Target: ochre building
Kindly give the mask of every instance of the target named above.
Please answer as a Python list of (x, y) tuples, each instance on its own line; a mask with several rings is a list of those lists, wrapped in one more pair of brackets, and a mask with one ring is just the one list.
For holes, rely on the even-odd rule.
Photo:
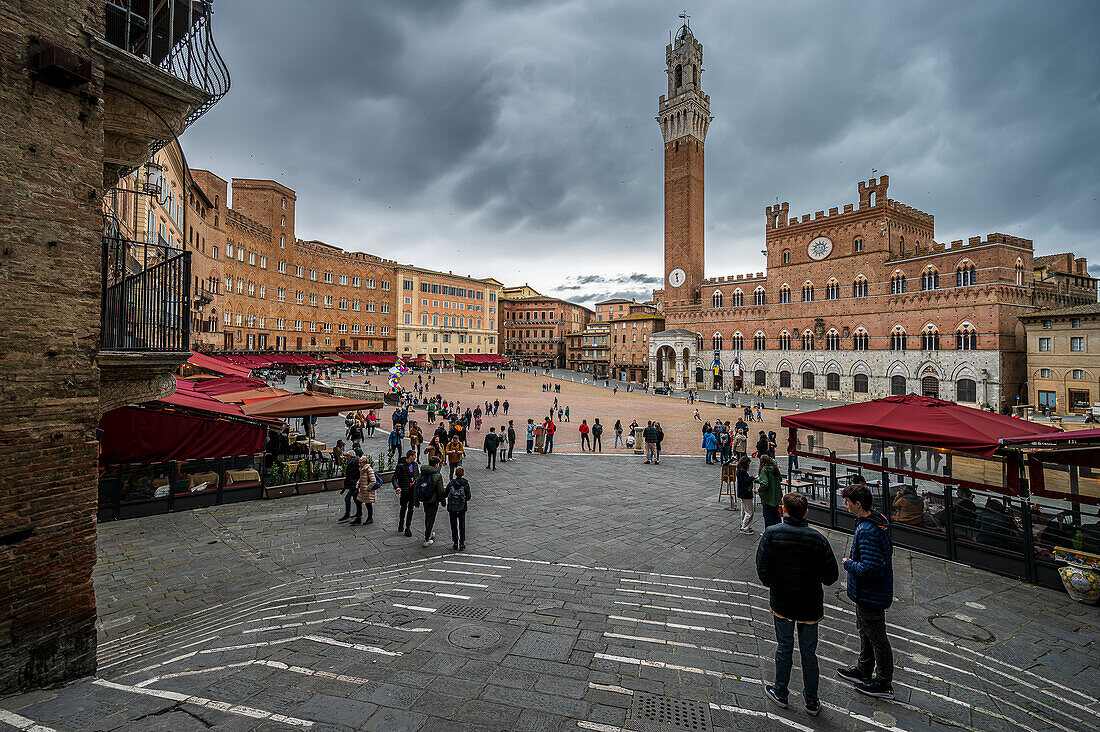
[(665, 149), (665, 287), (655, 292), (668, 330), (652, 335), (648, 346), (652, 380), (679, 388), (743, 389), (761, 393), (855, 400), (912, 392), (1004, 410), (1026, 399), (1025, 340), (1019, 317), (1045, 307), (1058, 308), (1097, 301), (1096, 284), (1083, 260), (1066, 254), (1036, 261), (1031, 240), (998, 233), (945, 243), (935, 241), (934, 216), (888, 197), (889, 177), (884, 175), (858, 183), (858, 202), (792, 217), (787, 201), (765, 208), (766, 271), (711, 278), (703, 277), (702, 184), (704, 145), (709, 122), (709, 97), (698, 87), (703, 48), (685, 26), (665, 51), (670, 92), (659, 100), (659, 118)]
[(497, 354), (498, 342), (497, 325), (501, 283), (491, 278), (481, 279), (430, 270), (409, 265), (397, 265), (396, 280), (400, 286), (397, 323), (398, 351), (403, 356), (423, 359), (436, 365), (454, 364), (456, 354)]
[(521, 288), (511, 288), (512, 297), (503, 299), (501, 303), (500, 340), (502, 347), (501, 354), (509, 358), (519, 365), (558, 368), (564, 368), (567, 362), (566, 335), (583, 331), (593, 317), (593, 311), (581, 305), (557, 298), (544, 296), (534, 292), (516, 292)]
[(1100, 304), (1092, 303), (1062, 309), (1042, 310), (1021, 318), (1026, 331), (1027, 347), (1027, 377), (1030, 388), (1028, 398), (1030, 404), (1045, 413), (1063, 414), (1089, 412), (1093, 406), (1100, 406)]

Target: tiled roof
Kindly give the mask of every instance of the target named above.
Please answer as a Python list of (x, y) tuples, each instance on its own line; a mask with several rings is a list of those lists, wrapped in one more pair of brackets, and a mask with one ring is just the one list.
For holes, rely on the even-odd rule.
[(1043, 309), (1026, 315), (1020, 316), (1023, 319), (1035, 319), (1057, 317), (1080, 315), (1100, 315), (1100, 302), (1095, 303), (1088, 303), (1072, 307), (1057, 309)]
[(663, 315), (659, 313), (636, 313), (628, 315), (622, 317), (612, 318), (610, 322), (617, 322), (635, 320), (664, 319)]

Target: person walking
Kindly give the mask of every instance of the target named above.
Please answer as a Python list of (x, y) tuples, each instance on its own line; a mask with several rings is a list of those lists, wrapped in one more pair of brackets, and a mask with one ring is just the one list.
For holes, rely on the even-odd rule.
[(754, 534), (751, 524), (754, 514), (754, 497), (753, 486), (754, 480), (749, 471), (751, 459), (747, 457), (743, 457), (738, 461), (736, 473), (736, 493), (741, 505), (741, 515), (740, 534)]
[(564, 409), (564, 421), (569, 423), (570, 419), (570, 412), (568, 404)]
[(625, 448), (625, 441), (623, 438), (623, 427), (621, 423), (621, 420), (617, 419), (613, 428), (615, 437), (613, 447), (617, 448), (621, 446)]
[(444, 501), (444, 485), (440, 471), (440, 464), (434, 458), (429, 460), (429, 465), (422, 468), (415, 484), (414, 493), (414, 507), (423, 506), (425, 523), (424, 536), (422, 547), (427, 548), (434, 543), (434, 533), (433, 528), (439, 504)]
[(499, 449), (498, 463), (507, 462), (507, 454), (508, 450), (507, 443), (507, 427), (502, 425), (498, 433), (498, 451)]
[(449, 515), (452, 540), (452, 549), (456, 551), (465, 551), (466, 525), (466, 513), (469, 502), (472, 496), (469, 482), (464, 476), (464, 468), (459, 467), (456, 472), (455, 478), (447, 484), (445, 493), (446, 505)]
[(693, 419), (696, 421), (702, 421), (699, 410), (696, 408), (694, 411)]
[(657, 436), (657, 431), (652, 421), (648, 421), (647, 426), (643, 431), (643, 437), (645, 444), (645, 464), (655, 463), (659, 463), (656, 450)]
[(453, 479), (454, 474), (457, 467), (461, 466), (464, 458), (464, 448), (457, 434), (451, 438), (451, 440), (445, 448), (445, 453), (450, 472), (449, 479)]
[(702, 448), (705, 450), (706, 460), (706, 464), (710, 465), (714, 464), (714, 460), (718, 445), (717, 439), (713, 431), (708, 431), (703, 434)]
[(356, 498), (357, 505), (356, 516), (350, 525), (357, 525), (361, 523), (362, 510), (365, 505), (367, 517), (365, 524), (373, 524), (373, 505), (377, 499), (377, 490), (379, 481), (375, 472), (365, 455), (360, 461), (360, 476)]
[(581, 447), (582, 451), (585, 451), (587, 446), (589, 451), (591, 451), (592, 447), (589, 439), (590, 429), (587, 423), (586, 419), (582, 419), (582, 423), (579, 427), (579, 431), (581, 439)]
[[(514, 426), (513, 420), (509, 420), (507, 430), (507, 442), (508, 446), (506, 458), (507, 461), (513, 461), (515, 460), (513, 456), (514, 449), (517, 439), (517, 435)], [(505, 415), (507, 412), (505, 409)]]
[[(409, 450), (395, 471), (394, 479), (397, 496), (399, 500), (399, 517), (398, 532), (411, 537), (411, 525), (415, 500), (413, 487), (420, 472), (415, 453)], [(429, 462), (433, 456), (432, 446), (437, 443), (433, 438), (433, 443), (429, 445), (428, 452)]]
[(781, 477), (778, 467), (774, 460), (766, 452), (759, 456), (760, 466), (757, 476), (758, 486), (758, 493), (760, 497), (765, 525), (765, 529), (773, 525), (779, 524), (781, 520), (779, 510), (779, 506), (782, 500)]
[(883, 515), (873, 510), (873, 497), (866, 484), (855, 483), (845, 487), (841, 493), (847, 510), (855, 516), (857, 521), (849, 557), (844, 557), (842, 563), (847, 573), (847, 596), (856, 604), (856, 625), (860, 640), (860, 649), (856, 667), (837, 670), (839, 677), (854, 683), (857, 692), (879, 698), (894, 699), (892, 683), (893, 669), (892, 651), (886, 630), (885, 611), (891, 605), (893, 593), (892, 540), (889, 523)]
[(544, 449), (544, 453), (552, 453), (553, 449), (553, 445), (554, 435), (556, 431), (556, 424), (548, 417), (544, 424), (545, 442)]
[(402, 434), (399, 426), (395, 426), (389, 434), (388, 441), (388, 450), (391, 457), (397, 452), (401, 450), (402, 444)]
[(408, 436), (410, 443), (410, 448), (415, 449), (417, 462), (421, 460), (421, 446), (424, 440), (422, 431), (416, 421), (411, 421), (409, 427), (409, 432)]
[(663, 429), (659, 421), (654, 421), (654, 427), (656, 431), (655, 454), (656, 455), (655, 464), (659, 464), (662, 450), (662, 446), (664, 435)]
[(526, 436), (526, 452), (530, 455), (533, 451), (537, 429), (532, 418), (527, 419)]
[(824, 616), (823, 587), (834, 584), (839, 576), (837, 562), (828, 539), (806, 523), (807, 501), (803, 495), (791, 492), (782, 497), (787, 516), (783, 523), (765, 529), (757, 551), (756, 566), (759, 579), (769, 590), (769, 602), (774, 622), (777, 644), (775, 655), (775, 682), (765, 686), (765, 694), (781, 708), (787, 708), (795, 631), (797, 630), (803, 677), (803, 693), (806, 711), (814, 717), (820, 712), (819, 687), (819, 666), (816, 652), (818, 640), (818, 625)]
[(735, 430), (732, 443), (733, 456), (738, 462), (747, 456), (747, 436), (745, 432), (741, 430)]
[(756, 455), (758, 458), (766, 455), (770, 455), (770, 447), (765, 431), (759, 431), (759, 437), (756, 444)]
[(436, 407), (434, 401), (429, 401), (427, 408), (427, 422), (431, 424), (435, 423), (435, 419)]
[(603, 427), (598, 418), (595, 418), (594, 423), (591, 428), (592, 444), (593, 451), (597, 451), (602, 452), (602, 439), (601, 441)]
[(357, 494), (360, 475), (360, 460), (358, 455), (352, 454), (348, 459), (345, 469), (344, 484), (340, 492), (344, 494), (345, 508), (344, 514), (337, 522), (344, 522), (350, 520), (352, 502)]
[(497, 452), (499, 445), (499, 437), (495, 431), (495, 427), (490, 427), (488, 432), (485, 436), (483, 445), (483, 449), (487, 454), (487, 469), (496, 470)]
[(503, 413), (506, 417), (508, 415), (509, 405), (509, 404), (508, 400), (504, 400), (502, 403)]

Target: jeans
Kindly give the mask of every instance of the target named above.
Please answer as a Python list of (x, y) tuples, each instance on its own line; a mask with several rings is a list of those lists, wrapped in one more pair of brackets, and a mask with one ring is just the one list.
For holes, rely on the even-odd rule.
[(546, 436), (544, 452), (547, 453), (551, 453), (553, 448), (553, 444), (554, 434), (549, 432)]
[(431, 539), (434, 524), (439, 504), (435, 502), (429, 502), (423, 504), (425, 520), (425, 525), (424, 540), (427, 541)]
[(449, 512), (452, 541), (455, 544), (464, 545), (466, 533), (465, 522), (466, 510), (459, 512)]
[(401, 491), (400, 495), (399, 530), (411, 529), (411, 522), (413, 517), (414, 503), (414, 492), (412, 488)]
[(597, 435), (592, 435), (592, 450), (602, 452), (602, 443), (601, 436)]
[(495, 470), (496, 466), (496, 449), (486, 451), (488, 460), (487, 465), (487, 469), (491, 469)]
[(875, 679), (887, 684), (892, 684), (893, 665), (892, 652), (885, 625), (885, 611), (881, 609), (870, 609), (856, 603), (856, 622), (860, 640), (860, 653), (857, 665), (863, 675), (870, 678), (877, 668), (877, 674), (873, 674)]
[(770, 526), (781, 523), (781, 519), (778, 506), (763, 504), (762, 507), (762, 512), (764, 519), (765, 529)]
[(462, 465), (462, 461), (461, 460), (449, 464), (449, 480), (453, 480), (455, 476), (455, 472), (457, 468)]
[(741, 507), (741, 525), (740, 527), (742, 530), (749, 529), (754, 515), (754, 500), (752, 497), (747, 499), (740, 499)]
[[(789, 456), (789, 462), (792, 469), (797, 470), (799, 469), (799, 465), (798, 456), (793, 454)], [(874, 462), (878, 462), (877, 460)]]
[(513, 456), (514, 447), (516, 441), (510, 440), (508, 444), (506, 460), (511, 460)]
[(777, 644), (775, 659), (776, 670), (774, 687), (776, 695), (782, 700), (787, 700), (792, 663), (795, 625), (797, 625), (799, 649), (800, 653), (804, 688), (803, 694), (807, 704), (818, 702), (819, 669), (816, 651), (818, 640), (818, 625), (811, 623), (800, 623), (780, 617), (774, 616)]
[(581, 448), (583, 452), (587, 445), (589, 450), (592, 450), (592, 448), (588, 434), (582, 433), (581, 436)]
[(526, 442), (526, 452), (529, 454), (533, 452), (534, 442), (535, 442), (533, 438), (528, 438)]
[(728, 447), (721, 450), (721, 461), (724, 463), (729, 463), (731, 460), (731, 451)]
[(706, 449), (706, 464), (713, 464), (716, 452), (714, 449)]
[(656, 447), (655, 443), (645, 443), (646, 458), (646, 462), (652, 462), (657, 459), (656, 454)]
[(621, 446), (625, 448), (625, 441), (621, 432), (616, 432), (613, 447), (617, 448)]
[(346, 518), (350, 517), (352, 508), (352, 502), (355, 496), (358, 492), (358, 487), (353, 487), (353, 488), (346, 490), (344, 495), (345, 505), (345, 512), (342, 518)]

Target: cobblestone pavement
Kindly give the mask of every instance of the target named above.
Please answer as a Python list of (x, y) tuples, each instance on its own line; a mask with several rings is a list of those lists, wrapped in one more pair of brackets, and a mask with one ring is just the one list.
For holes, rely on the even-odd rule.
[[(69, 730), (415, 730), (942, 730), (1096, 730), (1100, 681), (1096, 608), (1076, 604), (1061, 594), (901, 550), (895, 556), (896, 601), (887, 614), (897, 662), (895, 703), (861, 697), (834, 676), (834, 668), (854, 662), (853, 611), (839, 584), (826, 590), (827, 615), (821, 627), (822, 715), (812, 719), (796, 704), (802, 678), (796, 653), (790, 710), (780, 710), (765, 699), (762, 684), (772, 676), (773, 633), (765, 591), (755, 583), (754, 558), (757, 537), (738, 534), (718, 498), (713, 476), (698, 458), (668, 458), (656, 467), (627, 456), (521, 456), (492, 472), (469, 460), (474, 496), (469, 508), (468, 552), (453, 552), (442, 524), (430, 549), (397, 533), (393, 491), (381, 491), (373, 524), (353, 527), (335, 522), (343, 504), (332, 492), (101, 524), (96, 582), (101, 624), (98, 676), (68, 686), (0, 699), (0, 729)], [(831, 535), (837, 557), (844, 556), (848, 536)]]

